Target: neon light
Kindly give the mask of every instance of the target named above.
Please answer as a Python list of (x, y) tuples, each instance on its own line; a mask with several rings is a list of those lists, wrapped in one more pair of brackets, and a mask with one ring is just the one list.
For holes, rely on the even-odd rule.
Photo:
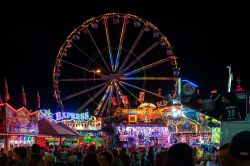
[(111, 46), (110, 42), (109, 33), (107, 21), (107, 17), (105, 15), (104, 17), (103, 20), (104, 18), (104, 23), (105, 27), (106, 37), (108, 45), (109, 54), (110, 62), (112, 70), (113, 72), (114, 68), (113, 59)]
[(114, 70), (115, 72), (118, 67), (119, 65), (119, 62), (121, 51), (122, 46), (125, 32), (127, 19), (128, 18), (124, 17), (123, 25), (120, 37), (119, 46), (117, 55), (116, 59), (115, 68)]
[(166, 80), (175, 81), (178, 79), (175, 77), (120, 77), (120, 80)]
[(165, 58), (152, 63), (141, 67), (141, 68), (136, 69), (130, 72), (123, 74), (127, 76), (140, 72), (141, 71), (143, 71), (147, 69), (163, 63), (176, 58), (175, 56), (171, 56), (166, 58)]
[(102, 119), (100, 118), (96, 118), (95, 116), (91, 116), (87, 121), (75, 120), (64, 120), (61, 122), (68, 126), (78, 131), (92, 131), (101, 130), (102, 123)]
[(82, 121), (90, 119), (89, 118), (89, 112), (79, 113), (62, 112), (61, 112), (58, 112), (54, 114), (55, 116), (56, 121), (69, 120), (78, 120)]
[(186, 82), (196, 87), (197, 87), (199, 86), (187, 80), (183, 80), (181, 81)]
[(141, 104), (140, 104), (138, 108), (147, 107), (152, 107), (154, 110), (156, 107), (154, 104), (150, 103), (143, 103)]
[[(135, 95), (124, 86), (121, 84), (120, 84), (123, 88), (129, 92), (135, 99), (141, 103), (142, 103)], [(121, 96), (120, 95), (120, 97), (121, 97)]]
[(118, 82), (126, 85), (127, 85), (136, 89), (138, 89), (142, 91), (144, 91), (150, 94), (157, 96), (161, 98), (165, 98), (166, 97), (160, 96), (157, 94), (150, 91), (144, 89), (131, 84), (121, 81)]
[(53, 137), (48, 135), (43, 135), (29, 134), (23, 134), (9, 133), (0, 133), (0, 136), (27, 136), (40, 137)]
[(39, 112), (39, 117), (38, 115), (39, 120), (40, 120), (44, 118), (49, 120), (50, 121), (54, 121), (53, 116), (53, 115), (50, 110), (51, 109), (45, 110), (47, 109), (42, 109), (38, 110)]
[(181, 93), (181, 88), (182, 90), (181, 85), (181, 78), (178, 78), (178, 94), (180, 97)]
[(22, 107), (18, 109), (17, 110), (12, 107), (12, 106), (7, 103), (5, 103), (5, 106), (9, 108), (11, 111), (18, 112), (22, 110), (26, 110), (24, 111), (28, 112), (29, 115), (32, 115), (38, 113), (38, 111), (32, 112), (31, 114), (30, 110), (29, 112), (27, 108), (23, 107)]
[(156, 102), (158, 108), (159, 107), (167, 106), (169, 101), (165, 100), (158, 102)]

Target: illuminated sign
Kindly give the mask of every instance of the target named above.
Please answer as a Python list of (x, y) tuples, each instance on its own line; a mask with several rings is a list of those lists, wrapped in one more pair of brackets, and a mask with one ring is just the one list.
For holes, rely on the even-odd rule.
[(89, 118), (89, 112), (79, 113), (62, 112), (61, 112), (58, 112), (54, 114), (55, 116), (56, 121), (69, 120), (75, 120), (84, 121), (89, 120), (90, 116)]
[(17, 133), (34, 134), (38, 134), (38, 112), (36, 111), (31, 113), (24, 107), (22, 107), (16, 110), (13, 107), (6, 103), (5, 109), (6, 115), (6, 131), (9, 133)]
[(95, 137), (102, 137), (103, 135), (102, 131), (98, 131), (100, 130), (96, 131), (78, 131), (81, 135), (86, 136), (91, 135)]
[(157, 102), (157, 107), (161, 107), (166, 106), (168, 105), (168, 101), (166, 100), (162, 100), (164, 101)]
[(141, 105), (137, 108), (148, 108), (149, 107), (156, 108), (156, 106), (154, 104), (150, 103), (144, 103), (140, 104)]
[(39, 120), (43, 119), (44, 118), (49, 120), (51, 121), (55, 120), (53, 119), (53, 115), (50, 110), (50, 109), (45, 110), (47, 109), (42, 109), (40, 110), (39, 111)]
[(29, 136), (11, 136), (10, 139), (10, 141), (18, 141), (16, 142), (23, 141), (30, 142), (31, 141), (35, 141), (35, 137)]

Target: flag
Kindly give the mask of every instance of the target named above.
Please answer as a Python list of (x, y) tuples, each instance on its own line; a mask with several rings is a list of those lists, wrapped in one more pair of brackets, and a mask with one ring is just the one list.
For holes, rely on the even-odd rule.
[(27, 106), (25, 105), (27, 105), (26, 96), (24, 89), (24, 86), (22, 86), (22, 99), (23, 105)]
[(237, 84), (234, 91), (237, 92), (243, 92), (244, 90), (241, 86), (241, 81), (239, 76), (237, 79)]
[(37, 109), (40, 109), (40, 97), (38, 89), (37, 92)]
[(117, 97), (113, 97), (111, 98), (112, 104), (113, 106), (117, 106), (118, 104), (116, 98)]
[(125, 106), (129, 105), (128, 96), (121, 96), (122, 101), (124, 105)]
[(7, 81), (8, 80), (4, 79), (4, 98), (6, 103), (9, 99), (10, 99), (8, 89)]
[(157, 95), (158, 95), (160, 98), (161, 94), (162, 89), (160, 88), (159, 87)]
[(139, 92), (139, 101), (144, 102), (145, 94), (145, 92)]

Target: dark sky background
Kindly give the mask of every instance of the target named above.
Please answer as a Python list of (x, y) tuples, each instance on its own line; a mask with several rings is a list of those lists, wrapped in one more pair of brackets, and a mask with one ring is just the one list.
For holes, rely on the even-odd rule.
[(1, 5), (0, 18), (1, 22), (0, 31), (1, 35), (0, 70), (0, 92), (3, 97), (3, 78), (7, 78), (11, 100), (18, 107), (21, 103), (21, 85), (25, 86), (29, 107), (34, 107), (36, 98), (36, 90), (39, 89), (43, 108), (53, 108), (55, 104), (52, 94), (53, 89), (52, 84), (52, 71), (57, 53), (60, 47), (72, 30), (88, 19), (95, 16), (110, 12), (121, 12), (134, 14), (151, 22), (158, 27), (161, 32), (168, 37), (170, 42), (174, 47), (174, 52), (178, 58), (178, 62), (181, 69), (181, 75), (183, 79), (188, 79), (199, 85), (201, 92), (207, 93), (212, 89), (218, 89), (220, 93), (226, 91), (228, 74), (227, 65), (231, 64), (235, 78), (239, 76), (242, 81), (242, 86), (249, 91), (250, 85), (249, 69), (247, 60), (249, 41), (246, 36), (246, 24), (249, 19), (245, 18), (246, 13), (238, 1), (226, 1), (223, 3), (209, 1), (205, 2), (196, 2), (188, 1), (184, 3), (180, 1), (171, 2), (155, 1), (101, 1), (92, 0), (87, 2), (69, 1), (54, 2), (38, 1), (28, 2), (20, 1), (9, 1)]

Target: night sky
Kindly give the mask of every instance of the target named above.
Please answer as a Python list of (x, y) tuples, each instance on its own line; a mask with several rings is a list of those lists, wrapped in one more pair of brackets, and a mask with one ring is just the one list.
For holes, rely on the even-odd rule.
[(0, 14), (1, 23), (0, 30), (1, 35), (0, 54), (1, 59), (0, 72), (1, 85), (0, 92), (3, 97), (3, 78), (7, 78), (11, 100), (15, 106), (21, 106), (21, 88), (23, 84), (25, 88), (30, 108), (34, 107), (36, 98), (36, 90), (40, 90), (41, 102), (43, 108), (55, 108), (55, 101), (52, 95), (53, 88), (52, 83), (52, 71), (59, 48), (71, 31), (89, 18), (110, 12), (118, 12), (134, 14), (151, 22), (158, 27), (161, 32), (167, 37), (174, 48), (174, 52), (178, 59), (178, 63), (181, 69), (181, 78), (189, 80), (199, 85), (200, 91), (207, 94), (211, 89), (217, 89), (221, 92), (225, 92), (227, 87), (228, 70), (226, 68), (227, 64), (232, 64), (232, 70), (234, 74), (234, 78), (241, 77), (243, 88), (249, 90), (250, 80), (249, 74), (245, 74), (248, 70), (247, 53), (247, 46), (249, 46), (249, 40), (247, 41), (245, 25), (249, 19), (244, 18), (245, 13), (240, 3), (228, 1), (220, 4), (209, 1), (206, 3), (193, 3), (189, 1), (184, 3), (178, 2), (171, 3), (167, 2), (152, 1), (148, 2), (144, 1), (99, 1), (93, 0), (87, 3), (72, 1), (53, 3), (44, 1), (24, 2), (10, 1), (5, 3), (2, 7)]

